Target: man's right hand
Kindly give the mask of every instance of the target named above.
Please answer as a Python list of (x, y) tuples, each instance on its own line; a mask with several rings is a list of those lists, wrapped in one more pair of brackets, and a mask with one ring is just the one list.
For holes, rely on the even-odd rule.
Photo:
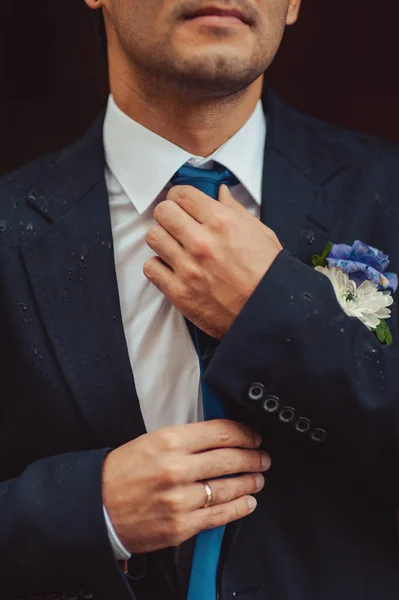
[[(270, 457), (259, 449), (261, 437), (248, 426), (227, 420), (215, 420), (200, 423), (165, 428), (142, 436), (113, 451), (105, 458), (103, 474), (103, 500), (114, 527), (125, 547), (132, 553), (142, 553), (179, 545), (201, 531), (221, 526), (244, 517), (254, 511), (257, 502), (252, 495), (263, 488), (264, 480), (262, 473), (270, 468)], [(210, 507), (203, 508), (208, 498), (203, 481), (207, 481), (211, 486), (213, 498)], [(224, 478), (228, 475), (238, 476)]]

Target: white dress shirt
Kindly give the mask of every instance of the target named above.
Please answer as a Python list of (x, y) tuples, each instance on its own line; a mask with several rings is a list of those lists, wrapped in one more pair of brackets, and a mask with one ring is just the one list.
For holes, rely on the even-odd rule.
[[(206, 158), (194, 156), (134, 121), (118, 108), (110, 95), (105, 119), (103, 132), (106, 166), (105, 175), (109, 198), (117, 280), (124, 330), (140, 406), (147, 432), (171, 425), (180, 425), (201, 420), (203, 415), (198, 356), (182, 315), (143, 274), (143, 265), (153, 254), (145, 241), (146, 231), (155, 223), (153, 212), (156, 205), (165, 198), (171, 177), (185, 163), (204, 168), (211, 168), (215, 160), (232, 172), (241, 183), (231, 189), (233, 196), (254, 215), (259, 216), (260, 212), (266, 121), (261, 102), (259, 102), (250, 118), (238, 132), (210, 156)], [(130, 555), (120, 542), (104, 508), (105, 516), (112, 546), (118, 559), (128, 559)]]

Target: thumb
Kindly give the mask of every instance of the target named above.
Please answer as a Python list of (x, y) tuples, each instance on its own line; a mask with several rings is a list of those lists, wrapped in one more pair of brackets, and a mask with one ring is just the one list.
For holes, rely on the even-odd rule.
[(219, 191), (219, 195), (218, 199), (220, 203), (233, 209), (239, 211), (246, 210), (233, 198), (227, 185), (221, 184)]

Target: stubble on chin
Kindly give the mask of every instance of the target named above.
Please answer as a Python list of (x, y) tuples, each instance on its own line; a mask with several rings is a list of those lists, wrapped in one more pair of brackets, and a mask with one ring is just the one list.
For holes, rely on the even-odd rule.
[(250, 85), (263, 74), (268, 65), (262, 64), (258, 57), (247, 57), (241, 58), (234, 53), (223, 52), (219, 53), (212, 52), (188, 56), (182, 56), (175, 52), (166, 53), (164, 48), (163, 55), (159, 54), (158, 59), (148, 71), (156, 72), (158, 81), (160, 85), (178, 89), (181, 93), (198, 98), (211, 98), (227, 96), (238, 93)]

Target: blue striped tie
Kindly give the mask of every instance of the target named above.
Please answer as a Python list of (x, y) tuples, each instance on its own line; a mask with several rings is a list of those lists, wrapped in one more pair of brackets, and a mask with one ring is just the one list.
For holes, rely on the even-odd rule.
[[(215, 529), (203, 531), (196, 536), (187, 600), (216, 600), (217, 594), (217, 577), (220, 555), (225, 527), (220, 527)], [(190, 185), (195, 187), (211, 197), (217, 200), (220, 186), (224, 183), (230, 187), (239, 184), (238, 179), (228, 170), (215, 163), (215, 169), (202, 169), (188, 165), (181, 167), (173, 177), (171, 181), (172, 185)], [(202, 380), (202, 394), (205, 420), (225, 418), (226, 414), (221, 398)], [(194, 332), (194, 338), (199, 359), (201, 374), (204, 370), (204, 365), (198, 342), (198, 332), (196, 328), (192, 328)]]

